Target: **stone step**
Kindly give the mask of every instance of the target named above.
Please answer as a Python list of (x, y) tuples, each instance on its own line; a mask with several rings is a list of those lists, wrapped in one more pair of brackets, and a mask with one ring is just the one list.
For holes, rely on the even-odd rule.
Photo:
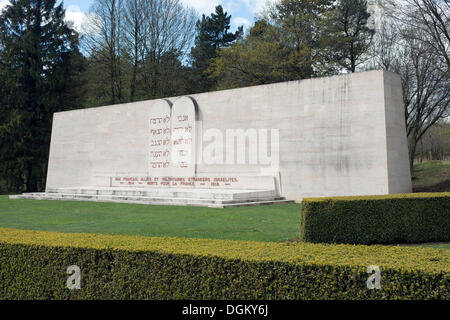
[(85, 187), (81, 188), (68, 188), (48, 189), (47, 194), (65, 194), (88, 195), (111, 196), (131, 196), (140, 197), (163, 198), (181, 198), (204, 199), (238, 200), (258, 199), (262, 200), (276, 198), (277, 194), (275, 190), (242, 190), (224, 189), (220, 190), (216, 189), (183, 189), (179, 188), (155, 189), (131, 188), (124, 187), (122, 188), (102, 188)]
[(176, 198), (156, 198), (136, 196), (95, 195), (73, 194), (51, 193), (25, 193), (27, 194), (9, 196), (12, 199), (22, 199), (45, 200), (87, 201), (98, 202), (134, 203), (137, 204), (162, 205), (189, 206), (194, 206), (218, 208), (257, 205), (262, 205), (286, 203), (291, 203), (294, 201), (288, 201), (278, 197), (268, 198), (263, 200), (259, 199), (248, 199), (244, 201), (236, 199), (235, 200), (213, 199)]
[[(158, 202), (163, 202), (186, 203), (190, 202), (201, 203), (211, 203), (230, 204), (240, 202), (242, 202), (242, 199), (205, 199), (193, 198), (171, 197), (153, 197), (135, 196), (113, 195), (100, 195), (78, 194), (54, 193), (25, 193), (21, 197), (50, 199), (51, 198), (56, 200), (77, 199), (89, 201), (90, 200), (101, 201), (105, 201), (110, 200), (117, 201), (121, 200), (126, 201)], [(256, 201), (266, 201), (280, 200), (280, 197), (267, 197), (263, 198), (247, 199), (245, 200), (251, 202)]]
[(207, 207), (214, 208), (228, 208), (236, 207), (257, 206), (267, 205), (280, 204), (284, 204), (295, 203), (295, 201), (291, 200), (286, 200), (283, 198), (280, 200), (266, 201), (248, 202), (235, 203), (231, 204), (215, 205), (211, 205)]

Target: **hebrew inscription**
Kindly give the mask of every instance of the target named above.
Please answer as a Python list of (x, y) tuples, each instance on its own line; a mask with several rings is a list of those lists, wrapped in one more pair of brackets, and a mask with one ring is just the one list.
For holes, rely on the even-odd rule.
[(171, 143), (171, 108), (168, 102), (164, 100), (160, 100), (152, 106), (150, 111), (149, 142), (149, 174), (152, 176), (165, 176), (170, 174)]
[(191, 177), (195, 176), (196, 124), (196, 114), (194, 102), (190, 97), (183, 97), (176, 100), (172, 108), (166, 100), (159, 100), (156, 104), (152, 106), (150, 111), (149, 154), (149, 175), (155, 177)]
[(172, 108), (172, 159), (172, 165), (171, 169), (172, 176), (181, 177), (191, 177), (195, 176), (195, 167), (196, 161), (195, 157), (196, 129), (196, 114), (194, 102), (190, 97), (183, 97), (177, 100), (176, 100)]

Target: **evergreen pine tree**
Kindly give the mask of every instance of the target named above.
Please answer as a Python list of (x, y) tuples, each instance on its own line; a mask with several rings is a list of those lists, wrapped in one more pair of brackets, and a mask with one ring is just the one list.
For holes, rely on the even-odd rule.
[(0, 140), (2, 141), (0, 151), (0, 173), (7, 182), (10, 191), (37, 191), (44, 190), (53, 112), (80, 107), (81, 84), (77, 75), (82, 71), (83, 59), (78, 49), (78, 34), (63, 21), (65, 13), (62, 4), (56, 5), (56, 0), (12, 0), (0, 16), (0, 65), (8, 67), (2, 69), (2, 86), (0, 98)]
[(224, 12), (222, 5), (218, 5), (215, 9), (215, 13), (212, 13), (211, 16), (207, 17), (203, 15), (201, 20), (198, 20), (196, 27), (197, 35), (195, 41), (195, 47), (191, 49), (193, 86), (192, 92), (205, 92), (214, 89), (216, 84), (215, 80), (210, 77), (206, 70), (207, 70), (212, 59), (216, 58), (218, 50), (228, 46), (243, 34), (243, 27), (239, 27), (235, 34), (229, 31), (231, 27), (230, 24), (231, 16)]
[(365, 61), (364, 57), (368, 52), (375, 31), (371, 29), (367, 25), (370, 14), (367, 9), (367, 0), (339, 0), (335, 8), (328, 21), (328, 25), (325, 29), (325, 34), (324, 39), (326, 46), (329, 50), (327, 53), (331, 61), (336, 63), (339, 67), (344, 69), (349, 72), (356, 72), (358, 65)]

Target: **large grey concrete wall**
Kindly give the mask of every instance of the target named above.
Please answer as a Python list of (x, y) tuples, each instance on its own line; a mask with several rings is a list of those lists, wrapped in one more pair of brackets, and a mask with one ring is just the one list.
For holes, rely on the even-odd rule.
[[(282, 196), (299, 201), (302, 197), (317, 196), (364, 195), (411, 192), (411, 183), (408, 165), (406, 135), (400, 79), (397, 75), (382, 71), (372, 71), (363, 73), (282, 83), (191, 95), (198, 107), (197, 117), (205, 131), (212, 128), (224, 131), (228, 129), (279, 129), (280, 141), (280, 157), (279, 174)], [(110, 181), (108, 177), (116, 175), (148, 175), (148, 138), (150, 109), (158, 100), (55, 113), (54, 117), (47, 182), (47, 188), (95, 186), (107, 186)], [(259, 174), (261, 166), (248, 164), (230, 165), (222, 164), (199, 164), (196, 171), (200, 174), (218, 174), (223, 173), (239, 175)], [(179, 98), (167, 98), (172, 104)]]
[(399, 82), (400, 80), (398, 75), (391, 73), (385, 73), (384, 78), (386, 118), (386, 130), (387, 150), (389, 189), (389, 193), (400, 193), (404, 192), (406, 188), (412, 189), (411, 182), (408, 154), (408, 147), (406, 131), (405, 111), (402, 96), (402, 88)]

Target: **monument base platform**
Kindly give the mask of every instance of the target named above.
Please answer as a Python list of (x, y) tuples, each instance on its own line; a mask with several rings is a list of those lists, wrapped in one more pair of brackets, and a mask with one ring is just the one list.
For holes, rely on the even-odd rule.
[(27, 193), (20, 195), (13, 195), (9, 197), (12, 199), (56, 200), (81, 201), (108, 202), (129, 203), (156, 205), (168, 205), (191, 206), (218, 208), (275, 204), (286, 203), (294, 203), (278, 196), (276, 190), (248, 190), (226, 189), (200, 189), (172, 188), (162, 189), (148, 188), (110, 187), (78, 187), (76, 188), (66, 188), (50, 189), (43, 193)]

